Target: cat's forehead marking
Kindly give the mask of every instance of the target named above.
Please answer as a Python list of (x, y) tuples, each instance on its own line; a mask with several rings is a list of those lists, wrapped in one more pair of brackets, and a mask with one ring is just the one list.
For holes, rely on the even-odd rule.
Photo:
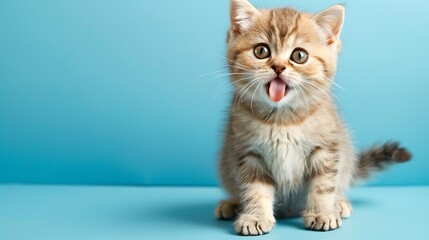
[(287, 8), (281, 9), (276, 9), (269, 11), (268, 25), (269, 29), (270, 38), (277, 52), (281, 52), (284, 51), (285, 47), (289, 46), (294, 44), (299, 27), (299, 22), (301, 18), (301, 14), (293, 9)]
[(281, 46), (279, 45), (279, 41), (276, 40), (279, 38), (280, 32), (279, 34), (279, 29), (277, 26), (276, 20), (275, 11), (270, 11), (269, 26), (270, 31), (269, 34), (272, 41), (272, 42), (276, 43), (275, 46), (277, 51), (279, 50)]

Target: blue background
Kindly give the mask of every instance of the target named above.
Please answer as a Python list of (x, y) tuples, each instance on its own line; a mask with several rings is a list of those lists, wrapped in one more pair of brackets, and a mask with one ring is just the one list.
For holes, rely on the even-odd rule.
[[(127, 184), (136, 185), (217, 185), (216, 164), (229, 96), (224, 57), (226, 32), (229, 25), (229, 1), (172, 1), (97, 1), (93, 0), (63, 1), (0, 0), (0, 183)], [(425, 156), (429, 133), (427, 60), (429, 36), (427, 29), (429, 3), (420, 0), (392, 1), (346, 0), (346, 22), (342, 33), (343, 47), (336, 81), (346, 90), (334, 89), (341, 102), (340, 111), (349, 124), (355, 137), (357, 147), (368, 146), (377, 141), (392, 139), (399, 139), (415, 153), (413, 161), (401, 166), (396, 166), (372, 179), (371, 184), (382, 185), (429, 185), (428, 162)], [(338, 1), (284, 0), (267, 1), (253, 0), (258, 7), (291, 6), (307, 11), (319, 11)]]

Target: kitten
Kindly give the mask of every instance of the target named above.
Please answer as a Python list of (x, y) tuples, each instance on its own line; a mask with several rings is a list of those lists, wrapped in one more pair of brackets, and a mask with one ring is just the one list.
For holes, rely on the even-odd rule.
[(340, 5), (335, 5), (317, 14), (302, 13), (289, 8), (265, 10), (258, 10), (246, 0), (231, 0), (231, 26), (227, 38), (229, 66), (234, 93), (233, 102), (230, 108), (229, 119), (220, 162), (220, 173), (223, 185), (230, 195), (229, 199), (220, 202), (215, 212), (216, 216), (221, 219), (229, 219), (236, 217), (235, 228), (236, 232), (243, 235), (259, 235), (267, 233), (274, 227), (275, 216), (302, 216), (306, 228), (314, 230), (331, 230), (341, 226), (342, 219), (350, 216), (352, 208), (344, 193), (355, 180), (367, 177), (371, 169), (379, 170), (389, 163), (408, 161), (412, 155), (397, 143), (386, 143), (358, 154), (354, 152), (353, 146), (346, 126), (339, 116), (333, 103), (331, 92), (337, 62), (337, 58), (341, 45), (339, 38), (344, 19), (345, 9)]

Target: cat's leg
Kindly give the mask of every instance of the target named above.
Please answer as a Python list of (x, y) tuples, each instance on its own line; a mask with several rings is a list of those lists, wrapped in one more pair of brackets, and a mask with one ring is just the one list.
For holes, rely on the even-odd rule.
[(274, 186), (270, 184), (256, 181), (251, 183), (246, 184), (243, 188), (242, 194), (243, 194), (241, 201), (242, 205), (242, 211), (239, 215), (235, 223), (235, 228), (236, 232), (242, 235), (261, 235), (270, 232), (275, 224), (275, 220), (273, 212), (274, 190)]
[(351, 204), (346, 197), (342, 195), (338, 195), (338, 196), (336, 200), (336, 207), (340, 213), (342, 218), (346, 218), (350, 217), (351, 214), (353, 210)]
[(219, 219), (228, 220), (233, 219), (236, 215), (237, 209), (239, 204), (239, 200), (235, 198), (231, 198), (229, 199), (220, 201), (217, 206), (215, 210), (215, 216)]
[(220, 201), (217, 206), (214, 213), (217, 219), (228, 220), (232, 219), (236, 216), (239, 204), (239, 193), (237, 184), (235, 180), (236, 176), (235, 170), (236, 164), (235, 166), (236, 159), (230, 155), (231, 151), (228, 147), (231, 144), (226, 144), (222, 153), (222, 156), (219, 163), (219, 171), (221, 179), (222, 185), (227, 192), (228, 192), (230, 197), (227, 199)]
[(342, 222), (341, 220), (340, 213), (335, 206), (336, 197), (335, 190), (335, 185), (331, 183), (327, 178), (327, 176), (321, 176), (313, 179), (309, 190), (307, 201), (307, 205), (306, 209), (303, 214), (304, 222), (305, 227), (312, 230), (322, 230), (326, 231), (335, 229), (341, 226)]
[(303, 214), (304, 224), (306, 228), (313, 230), (322, 230), (326, 231), (335, 229), (341, 226), (342, 222), (340, 214), (335, 205), (337, 196), (337, 187), (338, 163), (337, 158), (329, 154), (333, 151), (322, 152), (325, 150), (320, 149), (321, 152), (312, 160), (313, 167), (309, 181), (309, 185), (307, 199), (307, 204), (306, 209)]
[(238, 175), (239, 173), (240, 191), (240, 199), (241, 211), (239, 214), (235, 223), (235, 228), (236, 232), (242, 235), (261, 235), (270, 232), (275, 223), (273, 208), (275, 191), (274, 182), (267, 171), (261, 164), (261, 159), (256, 155), (251, 154), (240, 160)]
[(339, 174), (337, 184), (337, 190), (336, 207), (340, 214), (342, 218), (349, 218), (353, 210), (351, 204), (345, 195), (346, 191), (350, 188), (353, 182), (353, 177), (356, 171), (357, 161), (355, 152), (349, 136), (346, 135), (342, 138), (346, 140), (343, 145), (339, 153), (339, 159), (342, 159), (341, 164), (339, 168)]

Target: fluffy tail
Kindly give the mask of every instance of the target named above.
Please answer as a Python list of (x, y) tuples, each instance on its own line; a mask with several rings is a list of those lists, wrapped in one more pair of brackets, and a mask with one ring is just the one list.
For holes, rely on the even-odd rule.
[(357, 179), (363, 179), (368, 178), (371, 172), (383, 170), (384, 168), (393, 163), (401, 163), (406, 162), (412, 158), (411, 153), (406, 149), (400, 146), (399, 142), (388, 142), (380, 146), (375, 146), (370, 149), (361, 152), (358, 157), (357, 170), (356, 168), (355, 177)]

